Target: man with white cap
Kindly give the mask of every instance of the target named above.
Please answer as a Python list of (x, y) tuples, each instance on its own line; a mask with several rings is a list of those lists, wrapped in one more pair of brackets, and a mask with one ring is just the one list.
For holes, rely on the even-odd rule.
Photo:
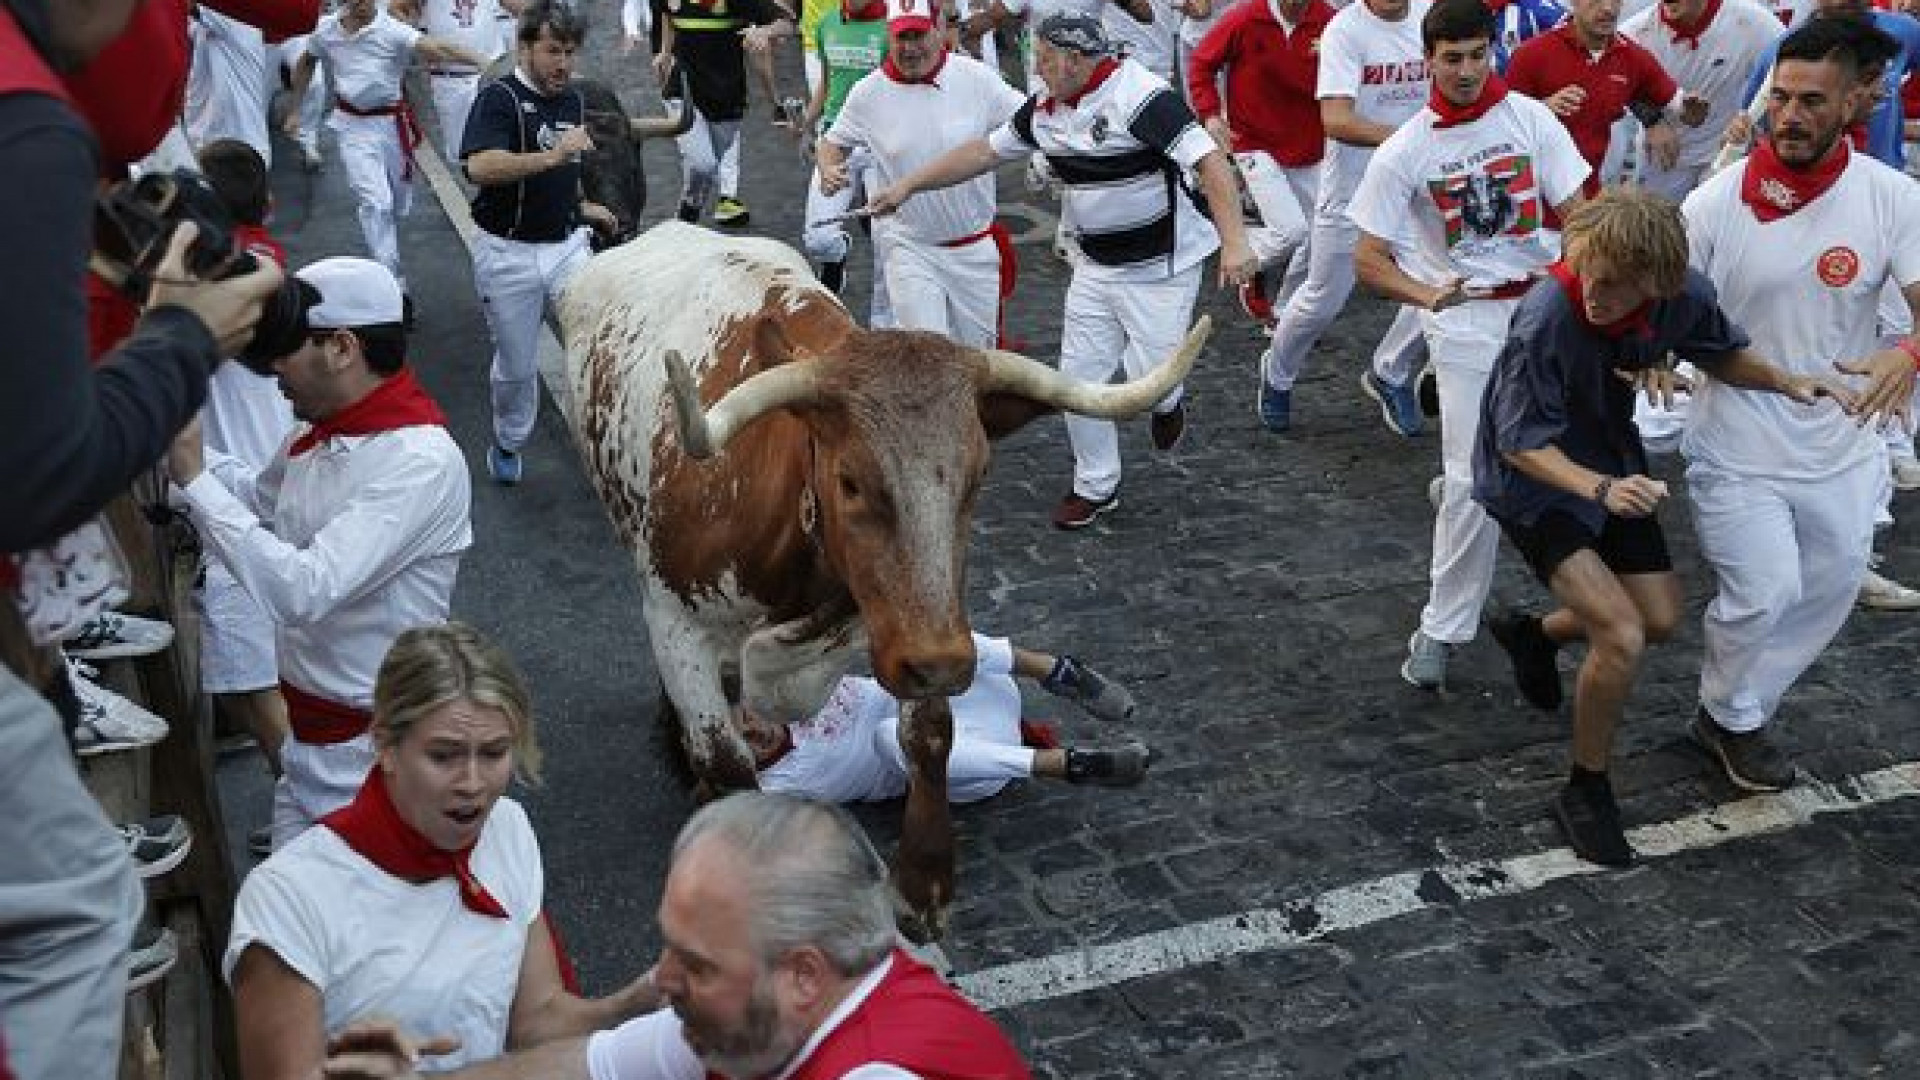
[[(966, 55), (950, 52), (932, 0), (888, 0), (886, 59), (853, 87), (817, 150), (822, 193), (831, 195), (850, 183), (846, 154), (864, 148), (879, 184), (891, 185), (959, 144), (984, 138), (1011, 117), (1024, 99), (992, 68)], [(965, 346), (990, 347), (995, 343), (1003, 271), (1011, 268), (1011, 246), (1005, 228), (995, 225), (996, 187), (991, 171), (922, 198), (876, 224), (873, 240), (876, 258), (898, 327), (938, 332)]]
[[(1073, 227), (1073, 275), (1065, 302), (1060, 369), (1072, 378), (1104, 383), (1122, 363), (1133, 378), (1174, 354), (1191, 314), (1206, 257), (1220, 248), (1220, 284), (1235, 287), (1251, 279), (1257, 263), (1247, 241), (1233, 168), (1178, 92), (1131, 60), (1114, 60), (1098, 18), (1061, 11), (1044, 19), (1037, 32), (1036, 65), (1046, 86), (989, 136), (960, 145), (869, 199), (875, 214), (890, 214), (917, 193), (958, 184), (1039, 149), (1064, 185), (1063, 203)], [(1081, 529), (1117, 505), (1121, 466), (1117, 432), (1110, 421), (1069, 417), (1066, 425), (1075, 456), (1075, 481), (1051, 517), (1058, 529)], [(1151, 441), (1162, 451), (1172, 450), (1185, 432), (1184, 403), (1178, 388), (1154, 409)], [(1189, 185), (1189, 174), (1198, 178), (1199, 195)], [(1202, 196), (1212, 221), (1199, 210)]]
[(168, 454), (168, 467), (188, 516), (208, 550), (276, 621), (282, 692), (287, 700), (291, 733), (282, 750), (283, 773), (276, 785), (272, 829), (276, 848), (355, 795), (375, 757), (367, 731), (374, 679), (380, 660), (402, 630), (446, 621), (461, 554), (471, 545), (470, 484), (462, 454), (446, 430), (443, 414), (406, 366), (401, 291), (391, 272), (371, 259), (336, 257), (315, 262), (295, 275), (307, 288), (307, 334), (298, 349), (269, 363), (300, 424), (265, 469), (255, 474), (235, 459), (204, 451), (198, 422), (185, 429)]

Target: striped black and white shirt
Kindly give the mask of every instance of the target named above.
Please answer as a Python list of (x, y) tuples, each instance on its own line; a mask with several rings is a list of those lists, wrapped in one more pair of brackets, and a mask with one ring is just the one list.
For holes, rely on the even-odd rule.
[(1202, 261), (1218, 247), (1218, 235), (1202, 211), (1190, 177), (1199, 160), (1217, 148), (1182, 97), (1162, 80), (1131, 60), (1102, 61), (1086, 88), (1075, 98), (1058, 101), (1043, 93), (1028, 99), (989, 139), (994, 152), (1003, 160), (1021, 159), (1038, 148), (1064, 185), (1063, 210), (1079, 255), (1075, 271), (1107, 280), (1156, 280), (1182, 273)]

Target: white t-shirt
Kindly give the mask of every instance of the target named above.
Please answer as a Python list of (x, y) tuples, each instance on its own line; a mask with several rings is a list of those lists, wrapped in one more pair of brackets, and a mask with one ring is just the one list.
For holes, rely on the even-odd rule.
[[(1543, 223), (1545, 212), (1578, 192), (1590, 170), (1567, 131), (1542, 103), (1511, 92), (1476, 121), (1437, 129), (1435, 113), (1423, 107), (1377, 149), (1349, 206), (1348, 214), (1359, 229), (1388, 241), (1399, 268), (1423, 284), (1437, 286), (1460, 276), (1471, 286), (1488, 289), (1531, 279), (1557, 256), (1558, 243)], [(1433, 314), (1434, 325), (1445, 328), (1465, 307), (1461, 305)]]
[(1710, 101), (1709, 117), (1697, 129), (1680, 124), (1680, 167), (1702, 166), (1714, 159), (1729, 121), (1748, 104), (1743, 91), (1756, 61), (1783, 31), (1778, 18), (1754, 0), (1722, 0), (1722, 6), (1700, 38), (1698, 46), (1677, 42), (1655, 8), (1647, 10), (1620, 25), (1622, 35), (1646, 48), (1681, 87)]
[(1152, 11), (1152, 20), (1144, 23), (1137, 20), (1116, 2), (1102, 4), (1100, 16), (1106, 35), (1119, 54), (1132, 59), (1153, 74), (1171, 82), (1174, 74), (1178, 30), (1185, 17), (1169, 0), (1149, 0)]
[[(425, 32), (436, 40), (460, 45), (491, 61), (505, 51), (507, 44), (502, 38), (501, 9), (496, 0), (424, 0), (422, 6)], [(447, 70), (473, 70), (467, 65), (454, 63), (439, 65)]]
[(183, 112), (187, 133), (196, 150), (214, 141), (233, 138), (252, 147), (270, 168), (272, 160), (268, 108), (272, 91), (277, 85), (277, 72), (270, 78), (267, 47), (260, 29), (198, 5), (188, 26), (192, 54)]
[[(1861, 358), (1877, 350), (1876, 316), (1882, 288), (1889, 277), (1905, 288), (1920, 280), (1920, 184), (1865, 154), (1855, 152), (1842, 176), (1813, 203), (1786, 217), (1762, 224), (1739, 197), (1744, 167), (1729, 168), (1702, 185), (1684, 203), (1693, 266), (1714, 281), (1722, 307), (1751, 337), (1755, 351), (1793, 374), (1833, 375), (1832, 362)], [(1693, 463), (1744, 475), (1803, 480), (1823, 478), (1856, 466), (1876, 453), (1881, 437), (1871, 426), (1860, 426), (1829, 400), (1803, 406), (1776, 394), (1736, 388), (1709, 378), (1697, 384), (1682, 450)]]
[(352, 1021), (370, 1015), (388, 1016), (409, 1032), (454, 1035), (463, 1043), (456, 1053), (423, 1059), (422, 1070), (443, 1071), (501, 1056), (529, 929), (543, 908), (544, 879), (538, 842), (523, 809), (510, 798), (496, 802), (470, 860), (474, 875), (509, 913), (505, 920), (467, 910), (451, 877), (417, 885), (387, 874), (353, 850), (331, 828), (310, 828), (248, 874), (237, 899), (222, 971), (229, 982), (244, 951), (255, 943), (269, 949), (322, 994), (324, 1029), (330, 1036)]
[[(1361, 1), (1336, 13), (1322, 33), (1316, 97), (1322, 100), (1338, 97), (1352, 98), (1356, 115), (1367, 121), (1397, 127), (1425, 106), (1430, 86), (1420, 28), (1429, 5), (1427, 0), (1414, 0), (1407, 15), (1397, 22), (1382, 21)], [(1345, 206), (1360, 181), (1375, 148), (1345, 144), (1329, 137), (1318, 192), (1319, 208), (1333, 212)]]
[[(679, 1017), (669, 1009), (661, 1009), (590, 1037), (586, 1051), (591, 1080), (700, 1080), (707, 1075), (704, 1067), (685, 1042)], [(894, 959), (890, 956), (863, 978), (807, 1040), (790, 1064), (773, 1080), (784, 1080), (800, 1068), (825, 1039), (871, 995), (890, 969)], [(870, 1063), (846, 1072), (840, 1080), (919, 1080), (914, 1074), (891, 1064)]]
[(376, 109), (394, 105), (402, 96), (402, 80), (411, 61), (415, 46), (422, 33), (380, 9), (372, 21), (349, 36), (342, 27), (340, 12), (322, 17), (308, 41), (308, 51), (329, 66), (335, 96), (358, 109)]
[[(933, 84), (900, 83), (878, 68), (862, 77), (850, 90), (826, 138), (845, 149), (866, 148), (881, 185), (890, 185), (955, 147), (982, 138), (1003, 124), (1025, 98), (987, 65), (958, 53), (949, 53)], [(896, 236), (929, 245), (969, 237), (992, 224), (997, 206), (995, 175), (990, 172), (945, 189), (917, 193), (884, 225)]]

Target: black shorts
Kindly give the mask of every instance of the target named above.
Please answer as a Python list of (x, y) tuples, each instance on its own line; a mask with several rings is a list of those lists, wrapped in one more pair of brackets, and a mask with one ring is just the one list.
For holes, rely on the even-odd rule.
[(1590, 549), (1617, 575), (1658, 573), (1672, 571), (1672, 561), (1657, 517), (1629, 518), (1609, 514), (1598, 537), (1574, 516), (1560, 510), (1548, 510), (1529, 526), (1502, 520), (1498, 523), (1542, 583), (1550, 587), (1551, 577), (1561, 563), (1581, 549)]

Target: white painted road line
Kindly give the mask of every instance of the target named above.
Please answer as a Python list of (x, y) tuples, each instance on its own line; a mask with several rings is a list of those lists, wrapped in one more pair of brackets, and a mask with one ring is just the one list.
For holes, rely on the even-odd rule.
[[(1008, 964), (959, 976), (954, 984), (983, 1010), (994, 1011), (1070, 995), (1251, 953), (1282, 950), (1428, 908), (1527, 892), (1559, 879), (1604, 871), (1561, 848), (1495, 862), (1450, 863), (1338, 888), (1282, 908), (1259, 909), (1038, 959)], [(1820, 814), (1853, 811), (1920, 794), (1920, 762), (1906, 762), (1831, 784), (1805, 778), (1789, 792), (1747, 798), (1672, 821), (1630, 829), (1629, 838), (1644, 860), (1707, 848), (1804, 825)]]

